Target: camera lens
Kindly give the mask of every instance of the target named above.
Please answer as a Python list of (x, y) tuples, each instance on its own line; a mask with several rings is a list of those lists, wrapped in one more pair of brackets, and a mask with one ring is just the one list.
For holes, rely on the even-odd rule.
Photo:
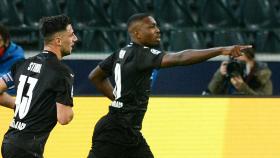
[(240, 63), (236, 61), (230, 61), (227, 66), (227, 75), (230, 77), (239, 76), (243, 76), (244, 70), (243, 65)]

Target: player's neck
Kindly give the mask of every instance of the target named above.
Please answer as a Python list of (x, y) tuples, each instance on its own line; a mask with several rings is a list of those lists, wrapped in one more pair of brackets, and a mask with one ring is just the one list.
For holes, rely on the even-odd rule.
[(56, 55), (59, 60), (63, 59), (62, 58), (61, 54), (60, 49), (53, 47), (50, 45), (45, 45), (44, 48), (44, 50), (51, 52), (52, 52)]

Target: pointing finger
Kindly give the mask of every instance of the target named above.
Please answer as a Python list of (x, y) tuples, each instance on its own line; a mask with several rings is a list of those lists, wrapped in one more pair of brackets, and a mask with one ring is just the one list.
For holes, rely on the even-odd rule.
[(244, 50), (247, 49), (252, 48), (252, 45), (240, 45), (239, 48), (240, 46), (240, 50)]

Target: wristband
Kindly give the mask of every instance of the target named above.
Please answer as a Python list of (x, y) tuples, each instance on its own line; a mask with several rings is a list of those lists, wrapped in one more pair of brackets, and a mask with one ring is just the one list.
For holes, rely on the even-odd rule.
[(2, 76), (3, 81), (6, 83), (6, 84), (8, 88), (9, 89), (14, 88), (14, 82), (12, 76), (11, 78), (11, 73), (10, 72), (5, 74)]

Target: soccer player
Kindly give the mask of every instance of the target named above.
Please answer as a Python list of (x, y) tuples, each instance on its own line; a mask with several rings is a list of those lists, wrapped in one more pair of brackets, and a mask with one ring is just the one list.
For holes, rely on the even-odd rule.
[[(132, 41), (129, 45), (114, 53), (103, 61), (90, 73), (89, 78), (102, 93), (112, 101), (112, 103), (109, 108), (109, 113), (100, 119), (96, 125), (93, 133), (92, 148), (89, 153), (88, 158), (153, 158), (153, 154), (140, 131), (145, 113), (147, 109), (150, 91), (150, 83), (151, 75), (154, 69), (195, 64), (219, 55), (228, 55), (236, 57), (241, 55), (241, 50), (252, 47), (250, 46), (236, 46), (220, 47), (198, 50), (185, 50), (175, 53), (166, 53), (160, 50), (152, 49), (160, 44), (160, 31), (155, 20), (149, 14), (139, 13), (130, 17), (128, 21), (128, 32)], [(109, 76), (113, 76), (115, 83), (114, 89), (108, 78)]]
[[(51, 131), (58, 122), (63, 125), (69, 124), (73, 117), (72, 105), (73, 107), (73, 84), (74, 76), (71, 70), (60, 61), (64, 56), (71, 54), (72, 49), (77, 39), (74, 33), (69, 16), (59, 15), (57, 16), (45, 17), (40, 20), (40, 30), (44, 38), (44, 50), (39, 54), (28, 59), (19, 61), (12, 66), (11, 72), (3, 76), (0, 80), (0, 91), (3, 95), (0, 95), (0, 104), (10, 108), (14, 109), (14, 115), (9, 128), (4, 137), (1, 151), (3, 158), (43, 158), (44, 147)], [(15, 100), (5, 93), (2, 92), (12, 86), (15, 86), (17, 90), (16, 98)]]

